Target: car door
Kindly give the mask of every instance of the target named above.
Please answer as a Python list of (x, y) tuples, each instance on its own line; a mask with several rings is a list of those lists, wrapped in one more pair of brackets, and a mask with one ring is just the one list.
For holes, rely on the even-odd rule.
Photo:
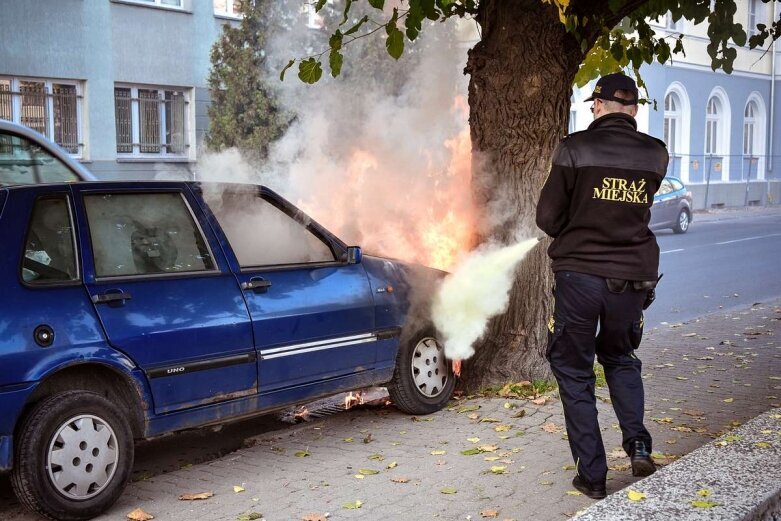
[(194, 202), (187, 186), (182, 183), (132, 183), (134, 184), (74, 185), (83, 244), (86, 287), (112, 346), (130, 356), (146, 374), (150, 384), (156, 413), (160, 413), (247, 396), (257, 392), (257, 371), (250, 319), (238, 285), (211, 230)]
[(374, 333), (374, 303), (367, 275), (361, 264), (343, 261), (344, 246), (319, 226), (273, 193), (254, 187), (232, 188), (218, 194), (206, 194), (205, 198), (215, 215), (229, 247), (225, 251), (237, 274), (252, 320), (256, 348), (259, 353), (258, 363), (260, 399), (263, 407), (354, 387), (365, 384), (375, 366), (377, 338)]

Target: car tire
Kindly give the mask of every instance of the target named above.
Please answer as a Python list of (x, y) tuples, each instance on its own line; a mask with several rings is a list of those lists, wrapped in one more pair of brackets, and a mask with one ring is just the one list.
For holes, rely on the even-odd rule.
[(677, 234), (682, 234), (687, 232), (691, 221), (689, 210), (683, 209), (679, 213), (676, 222), (672, 230)]
[(445, 357), (442, 343), (437, 338), (433, 328), (428, 328), (402, 339), (397, 357), (393, 379), (388, 385), (389, 394), (396, 407), (406, 413), (419, 415), (432, 413), (442, 409), (451, 397), (455, 386), (455, 376), (450, 363)]
[(107, 510), (121, 495), (129, 479), (134, 457), (133, 435), (127, 417), (115, 404), (98, 394), (85, 391), (69, 391), (53, 395), (36, 404), (26, 416), (17, 432), (14, 466), (11, 475), (12, 486), (19, 501), (30, 509), (48, 518), (64, 521), (76, 521), (90, 519)]

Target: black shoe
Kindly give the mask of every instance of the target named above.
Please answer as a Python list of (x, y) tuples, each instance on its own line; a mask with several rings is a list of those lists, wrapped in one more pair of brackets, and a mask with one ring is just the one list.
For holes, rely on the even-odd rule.
[(573, 479), (572, 483), (575, 488), (582, 493), (592, 499), (603, 499), (607, 496), (605, 482), (597, 486), (591, 484), (582, 479), (578, 474)]
[(649, 476), (656, 471), (656, 466), (647, 449), (644, 441), (636, 440), (631, 443), (631, 451), (630, 458), (633, 476), (642, 477)]

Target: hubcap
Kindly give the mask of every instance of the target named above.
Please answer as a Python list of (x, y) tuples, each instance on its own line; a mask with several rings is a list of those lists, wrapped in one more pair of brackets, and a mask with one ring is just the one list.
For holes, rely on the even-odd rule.
[(681, 212), (679, 219), (679, 226), (681, 230), (686, 231), (688, 227), (689, 221), (688, 214), (684, 211), (685, 212)]
[(427, 337), (420, 340), (417, 344), (413, 352), (412, 363), (412, 374), (414, 382), (419, 391), (425, 396), (431, 398), (435, 397), (442, 393), (448, 378), (448, 371), (447, 362), (445, 358), (443, 348), (439, 342), (433, 337)]
[(101, 418), (91, 415), (79, 415), (64, 422), (54, 434), (47, 453), (46, 464), (51, 481), (58, 492), (69, 499), (84, 500), (93, 497), (101, 492), (111, 480), (116, 469), (119, 457), (119, 450), (115, 433), (109, 424)]

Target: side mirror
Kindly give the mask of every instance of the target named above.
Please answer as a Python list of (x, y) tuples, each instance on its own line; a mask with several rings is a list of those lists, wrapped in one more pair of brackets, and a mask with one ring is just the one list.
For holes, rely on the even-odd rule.
[(360, 246), (349, 246), (347, 250), (346, 260), (347, 264), (357, 264), (361, 262), (362, 258), (362, 251)]

